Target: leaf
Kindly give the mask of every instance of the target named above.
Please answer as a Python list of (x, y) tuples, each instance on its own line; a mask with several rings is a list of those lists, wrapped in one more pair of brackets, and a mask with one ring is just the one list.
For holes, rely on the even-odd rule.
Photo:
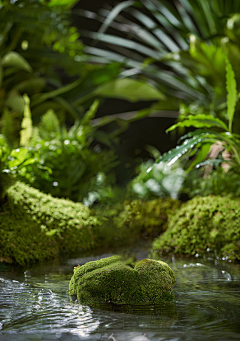
[(39, 78), (41, 77), (37, 78), (36, 78), (25, 80), (14, 87), (14, 89), (21, 92), (22, 93), (26, 92), (29, 95), (41, 92), (44, 88), (46, 85), (46, 80), (43, 78)]
[(23, 146), (28, 146), (31, 138), (33, 129), (32, 127), (32, 123), (30, 107), (30, 102), (29, 97), (25, 94), (23, 95), (24, 101), (24, 115), (21, 126), (22, 128), (22, 130), (20, 132), (20, 145)]
[(167, 153), (160, 157), (158, 161), (160, 162), (164, 162), (168, 161), (169, 163), (168, 164), (169, 166), (173, 164), (174, 163), (185, 154), (190, 151), (194, 147), (200, 144), (204, 144), (208, 143), (212, 144), (218, 139), (216, 138), (214, 132), (212, 135), (208, 133), (202, 132), (202, 130), (198, 130), (194, 132), (195, 134), (196, 135), (189, 139), (187, 139), (179, 146), (171, 150)]
[(27, 61), (26, 59), (25, 59), (19, 54), (16, 52), (12, 51), (3, 56), (3, 57), (1, 61), (1, 65), (4, 67), (13, 67), (24, 70), (28, 72), (32, 72), (32, 69), (30, 65)]
[(99, 101), (97, 100), (95, 100), (89, 109), (85, 114), (82, 120), (81, 119), (81, 124), (84, 125), (89, 123), (94, 117), (99, 105)]
[(204, 114), (199, 114), (195, 115), (188, 115), (185, 119), (184, 121), (181, 121), (172, 126), (168, 129), (168, 131), (172, 131), (178, 127), (192, 127), (199, 128), (208, 127), (206, 128), (214, 127), (218, 127), (222, 128), (227, 131), (229, 129), (228, 128), (225, 123), (221, 120), (210, 115)]
[(198, 152), (197, 156), (193, 162), (191, 164), (187, 170), (188, 171), (189, 171), (196, 165), (203, 161), (204, 161), (207, 156), (212, 145), (212, 143), (203, 143), (199, 149)]
[(227, 56), (226, 57), (226, 79), (227, 99), (227, 113), (229, 121), (229, 131), (232, 132), (232, 124), (235, 111), (235, 109), (237, 101), (237, 86), (234, 72)]
[(94, 92), (97, 95), (109, 97), (119, 98), (127, 100), (131, 102), (143, 101), (160, 100), (164, 100), (165, 96), (158, 90), (148, 83), (132, 79), (126, 78), (118, 79), (114, 81), (104, 84), (96, 89)]
[(49, 7), (58, 6), (64, 6), (68, 8), (74, 5), (74, 3), (75, 3), (79, 0), (50, 0), (50, 2), (48, 4)]
[(23, 98), (17, 91), (13, 90), (11, 91), (10, 91), (8, 96), (5, 102), (4, 101), (4, 105), (12, 109), (17, 111), (22, 112), (24, 108), (24, 100)]
[(104, 33), (107, 29), (111, 23), (117, 16), (121, 11), (130, 6), (134, 4), (134, 1), (126, 1), (124, 2), (119, 4), (110, 12), (108, 16), (105, 20), (101, 27), (100, 26), (99, 32)]

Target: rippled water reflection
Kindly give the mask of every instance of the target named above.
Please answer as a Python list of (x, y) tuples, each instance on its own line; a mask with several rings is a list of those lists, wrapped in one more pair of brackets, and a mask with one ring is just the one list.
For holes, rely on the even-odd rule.
[[(165, 259), (176, 274), (177, 283), (175, 287), (176, 302), (159, 306), (153, 306), (144, 311), (140, 306), (126, 312), (114, 309), (95, 309), (70, 302), (68, 295), (68, 285), (74, 266), (99, 258), (101, 256), (67, 260), (61, 264), (55, 265), (36, 266), (31, 268), (18, 268), (0, 264), (0, 340), (30, 341), (35, 340), (74, 340), (146, 341), (175, 340), (240, 340), (240, 266), (211, 260), (184, 259)], [(146, 257), (145, 252), (137, 254), (139, 259)]]

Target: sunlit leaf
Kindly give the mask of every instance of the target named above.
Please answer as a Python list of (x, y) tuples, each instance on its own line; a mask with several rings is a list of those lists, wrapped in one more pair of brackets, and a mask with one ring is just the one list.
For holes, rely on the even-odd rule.
[(25, 59), (19, 54), (16, 52), (12, 51), (3, 56), (3, 57), (1, 61), (1, 65), (4, 67), (13, 67), (24, 70), (31, 73), (32, 69), (30, 65), (27, 61), (26, 59)]
[(125, 99), (131, 102), (142, 101), (160, 100), (164, 100), (165, 96), (158, 90), (149, 84), (145, 82), (127, 78), (119, 79), (114, 81), (104, 84), (96, 89), (95, 92), (96, 95)]
[(33, 132), (31, 115), (30, 106), (30, 102), (29, 98), (26, 94), (22, 97), (24, 97), (24, 115), (21, 126), (22, 130), (20, 132), (20, 145), (23, 146), (28, 146), (31, 138), (32, 136), (32, 130)]
[(69, 7), (73, 6), (78, 0), (50, 0), (48, 4), (48, 6), (52, 7), (53, 6), (64, 6), (68, 8)]

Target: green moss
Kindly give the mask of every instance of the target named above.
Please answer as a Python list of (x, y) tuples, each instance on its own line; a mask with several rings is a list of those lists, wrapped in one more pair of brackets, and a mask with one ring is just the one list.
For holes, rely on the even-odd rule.
[(0, 219), (0, 260), (22, 264), (36, 261), (45, 260), (57, 256), (60, 250), (63, 252), (74, 252), (78, 250), (88, 250), (98, 245), (97, 232), (101, 223), (96, 216), (92, 216), (90, 210), (81, 204), (72, 202), (67, 200), (57, 199), (45, 194), (22, 183), (18, 182), (8, 190), (8, 199), (5, 205), (1, 206)]
[(69, 289), (70, 295), (77, 296), (79, 302), (91, 305), (105, 304), (109, 303), (118, 304), (136, 304), (140, 305), (155, 304), (165, 301), (169, 301), (173, 299), (173, 287), (175, 283), (175, 277), (171, 268), (165, 262), (145, 259), (137, 263), (133, 269), (127, 262), (123, 261), (119, 255), (111, 257), (87, 263), (74, 269), (74, 274), (70, 282)]
[(47, 195), (21, 182), (18, 182), (8, 190), (6, 203), (0, 206), (0, 261), (12, 262), (22, 264), (49, 259), (57, 256), (59, 252), (64, 253), (71, 253), (103, 247), (116, 246), (134, 241), (142, 236), (159, 234), (166, 228), (168, 219), (168, 214), (179, 206), (179, 202), (171, 199), (167, 200), (159, 199), (147, 202), (137, 201), (131, 202), (127, 202), (114, 208), (105, 208), (104, 213), (91, 210), (80, 203), (75, 203), (69, 200), (53, 198), (51, 195)]
[[(120, 204), (110, 207), (101, 208), (96, 210), (96, 215), (105, 219), (106, 228), (108, 226), (112, 229), (113, 225), (117, 236), (117, 243), (121, 243), (121, 239), (125, 239), (126, 233), (130, 238), (134, 239), (142, 237), (146, 237), (153, 238), (161, 234), (161, 233), (167, 229), (169, 216), (176, 213), (181, 204), (179, 200), (168, 198), (163, 199), (159, 198), (148, 201), (138, 200), (130, 201), (126, 201), (122, 204)], [(104, 238), (107, 238), (108, 233), (105, 233)]]
[(173, 252), (179, 254), (188, 254), (193, 255), (197, 253), (205, 252), (208, 248), (213, 251), (216, 251), (219, 257), (226, 257), (233, 260), (240, 260), (240, 201), (231, 199), (227, 197), (212, 196), (206, 197), (196, 197), (185, 204), (180, 208), (176, 215), (171, 217), (167, 231), (153, 242), (153, 250), (161, 254), (167, 251)]

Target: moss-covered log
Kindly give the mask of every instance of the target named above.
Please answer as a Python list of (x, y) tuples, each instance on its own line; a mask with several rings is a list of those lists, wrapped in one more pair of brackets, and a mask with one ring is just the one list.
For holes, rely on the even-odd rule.
[(162, 254), (166, 252), (173, 252), (177, 254), (185, 254), (194, 255), (198, 253), (204, 253), (208, 250), (217, 252), (218, 256), (234, 260), (240, 260), (240, 201), (231, 199), (227, 197), (213, 196), (196, 197), (186, 203), (178, 210), (177, 214), (171, 217), (169, 222), (169, 226), (166, 232), (156, 239), (153, 244), (153, 250), (158, 253)]
[(89, 262), (84, 265), (75, 268), (69, 287), (69, 292), (71, 296), (77, 296), (79, 302), (90, 305), (107, 304), (123, 304), (146, 305), (160, 303), (163, 301), (171, 301), (174, 297), (172, 290), (175, 283), (175, 279), (174, 272), (165, 262), (148, 259), (141, 260), (134, 265), (130, 264), (126, 261), (122, 260), (120, 256), (114, 256), (95, 261)]
[(54, 198), (28, 186), (28, 185), (18, 182), (7, 191), (7, 200), (0, 208), (0, 261), (12, 262), (22, 264), (54, 258), (60, 253), (73, 253), (80, 250), (84, 251), (96, 248), (103, 247), (107, 248), (110, 245), (117, 245), (139, 238), (144, 232), (145, 227), (147, 234), (152, 234), (152, 232), (160, 234), (166, 227), (168, 214), (177, 207), (179, 206), (179, 202), (174, 200), (164, 200), (160, 199), (144, 203), (140, 201), (122, 204), (116, 208), (106, 208), (100, 212), (94, 212), (80, 203), (75, 203), (69, 200), (60, 199)]

